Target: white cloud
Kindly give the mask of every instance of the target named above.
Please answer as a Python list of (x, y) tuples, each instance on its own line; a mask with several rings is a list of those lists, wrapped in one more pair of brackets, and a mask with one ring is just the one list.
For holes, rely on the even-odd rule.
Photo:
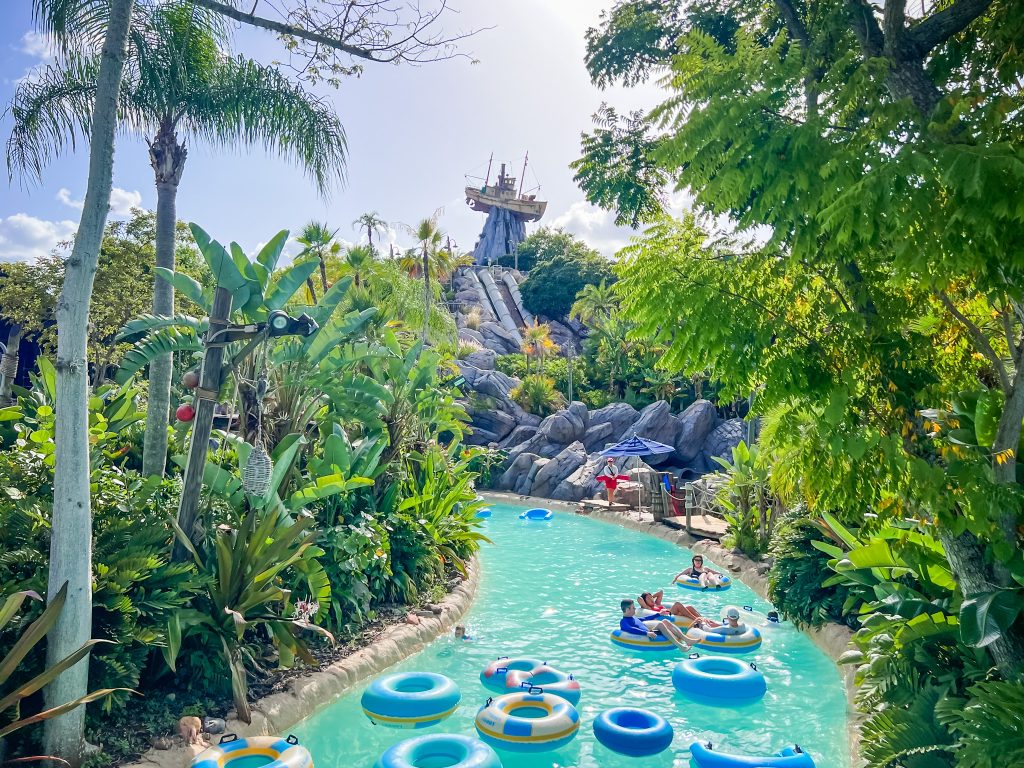
[(55, 55), (55, 50), (53, 42), (49, 36), (30, 30), (22, 36), (19, 50), (23, 53), (39, 60), (42, 62), (52, 59)]
[(614, 222), (614, 213), (599, 208), (585, 201), (576, 201), (566, 211), (552, 220), (549, 225), (554, 228), (563, 230), (577, 236), (589, 246), (610, 257), (629, 243), (630, 239), (640, 233), (627, 227), (618, 226)]
[(24, 213), (17, 213), (5, 218), (0, 218), (0, 262), (20, 261), (33, 262), (50, 253), (59, 243), (69, 240), (77, 230), (77, 222), (69, 220), (54, 221), (42, 220)]
[[(131, 215), (132, 208), (140, 207), (142, 202), (142, 194), (138, 191), (129, 191), (113, 187), (110, 198), (110, 215), (118, 217), (127, 217)], [(57, 194), (57, 199), (64, 204), (77, 210), (82, 210), (85, 201), (72, 198), (70, 190), (62, 187)]]

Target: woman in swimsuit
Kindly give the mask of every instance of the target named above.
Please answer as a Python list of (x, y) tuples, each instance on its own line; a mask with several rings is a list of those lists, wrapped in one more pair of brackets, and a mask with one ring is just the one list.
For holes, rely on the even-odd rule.
[(709, 568), (704, 568), (703, 563), (703, 557), (699, 555), (695, 555), (692, 559), (690, 567), (682, 571), (674, 578), (677, 582), (683, 575), (697, 580), (702, 588), (706, 589), (712, 586), (718, 590), (722, 584), (722, 574)]
[(700, 613), (693, 606), (689, 606), (679, 602), (675, 602), (670, 608), (666, 608), (661, 602), (663, 595), (663, 591), (659, 591), (653, 594), (649, 592), (642, 593), (639, 597), (639, 602), (642, 609), (660, 615), (670, 615), (686, 617), (696, 623), (700, 621), (704, 620)]

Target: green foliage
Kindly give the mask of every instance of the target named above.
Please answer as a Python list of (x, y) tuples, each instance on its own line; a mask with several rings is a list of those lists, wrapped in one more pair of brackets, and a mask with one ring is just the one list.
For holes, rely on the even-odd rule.
[(978, 682), (967, 690), (969, 699), (949, 698), (939, 703), (936, 709), (937, 718), (959, 736), (956, 754), (956, 768), (995, 768), (999, 766), (1020, 764), (1024, 759), (1024, 732), (1022, 728), (1022, 714), (1024, 710), (1024, 690), (1017, 682), (1001, 681)]
[(856, 618), (843, 610), (849, 591), (843, 585), (821, 586), (828, 572), (830, 556), (814, 546), (813, 542), (821, 539), (822, 534), (809, 518), (805, 506), (799, 505), (783, 516), (773, 536), (769, 552), (774, 561), (768, 576), (768, 596), (774, 606), (788, 619), (799, 626), (819, 627), (830, 622), (856, 624)]
[(620, 0), (610, 9), (600, 13), (600, 28), (589, 28), (586, 34), (586, 64), (592, 80), (602, 89), (620, 80), (625, 85), (634, 85), (646, 80), (652, 68), (666, 65), (677, 51), (676, 41), (683, 32), (678, 3), (661, 0)]
[(578, 293), (588, 284), (597, 284), (610, 280), (612, 276), (610, 263), (594, 250), (579, 254), (569, 252), (557, 254), (537, 264), (530, 272), (520, 287), (524, 305), (531, 313), (559, 320), (568, 316)]
[(725, 518), (729, 525), (728, 537), (731, 544), (737, 547), (750, 557), (758, 558), (767, 551), (772, 539), (776, 518), (780, 514), (781, 506), (769, 491), (770, 465), (760, 453), (756, 445), (748, 447), (742, 440), (732, 451), (732, 462), (727, 461), (719, 457), (714, 458), (725, 470), (727, 479), (719, 491), (717, 501), (726, 510)]
[[(12, 675), (26, 656), (45, 638), (56, 622), (66, 599), (66, 584), (43, 610), (40, 616), (20, 633), (13, 646), (0, 660), (0, 718), (0, 740), (18, 730), (35, 723), (54, 718), (113, 692), (109, 690), (98, 690), (77, 699), (23, 718), (19, 710), (21, 701), (41, 690), (63, 671), (73, 666), (86, 656), (95, 645), (101, 641), (91, 640), (66, 657), (12, 690), (7, 690)], [(26, 598), (42, 599), (37, 594), (29, 592), (18, 592), (5, 596), (0, 606), (0, 632), (15, 619), (22, 604)]]
[[(593, 387), (588, 376), (586, 358), (578, 356), (571, 359), (562, 356), (554, 356), (545, 360), (543, 374), (554, 382), (554, 388), (568, 398), (569, 368), (571, 363), (573, 375), (573, 397), (578, 400), (583, 399)], [(495, 364), (496, 369), (512, 377), (523, 379), (526, 375), (526, 360), (524, 354), (498, 355)]]
[(510, 398), (527, 412), (541, 417), (549, 415), (565, 407), (566, 403), (565, 397), (556, 389), (554, 380), (542, 374), (531, 374), (523, 378), (520, 384), (510, 392)]
[(570, 233), (548, 227), (541, 227), (520, 243), (516, 254), (500, 256), (497, 264), (511, 268), (516, 262), (520, 271), (528, 272), (542, 262), (548, 261), (557, 256), (569, 256), (573, 258), (584, 259), (593, 256), (594, 251)]
[(252, 715), (247, 701), (248, 683), (247, 666), (258, 662), (252, 648), (254, 630), (265, 627), (281, 651), (300, 656), (307, 663), (315, 665), (302, 631), (313, 630), (333, 640), (329, 633), (301, 617), (288, 617), (289, 595), (281, 584), (281, 578), (289, 568), (311, 563), (323, 552), (314, 546), (315, 536), (308, 532), (314, 521), (308, 517), (284, 521), (274, 513), (253, 509), (244, 516), (238, 529), (216, 530), (212, 553), (204, 556), (193, 545), (188, 537), (176, 527), (178, 538), (190, 551), (207, 588), (192, 607), (179, 610), (169, 619), (165, 652), (166, 663), (174, 670), (182, 643), (195, 634), (203, 648), (220, 648), (222, 661), (229, 671), (235, 706), (240, 718), (248, 722)]

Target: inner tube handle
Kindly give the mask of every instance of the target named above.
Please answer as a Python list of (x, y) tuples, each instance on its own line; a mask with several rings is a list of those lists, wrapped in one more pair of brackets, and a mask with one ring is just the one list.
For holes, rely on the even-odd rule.
[(693, 652), (688, 655), (689, 660), (690, 659), (696, 659), (700, 658), (700, 654), (696, 652)]
[(233, 733), (227, 733), (222, 736), (219, 741), (220, 744), (224, 744), (232, 742), (238, 739), (237, 735)]
[(749, 665), (753, 670), (757, 671), (757, 668), (756, 663), (752, 662), (750, 662)]
[(568, 677), (569, 680), (575, 680), (574, 676), (571, 672)]
[(744, 609), (743, 610), (750, 612), (754, 612), (753, 606), (749, 606), (745, 605), (741, 607)]
[(709, 751), (713, 750), (713, 745), (711, 741), (709, 740), (705, 745), (706, 749), (710, 750)]
[(794, 751), (801, 754), (805, 751), (800, 747), (800, 745), (799, 744), (794, 744)]
[(299, 740), (293, 733), (286, 738), (286, 742), (291, 745), (297, 745), (299, 742)]
[(528, 694), (533, 695), (534, 693), (541, 694), (544, 692), (542, 687), (530, 685), (528, 689)]
[(488, 697), (487, 701), (486, 699), (485, 707), (489, 706), (491, 705), (493, 701), (493, 697)]
[(497, 660), (507, 659), (510, 657), (506, 656), (499, 656)]
[(495, 674), (504, 673), (502, 672), (507, 673), (510, 669), (507, 667), (498, 667), (495, 672)]

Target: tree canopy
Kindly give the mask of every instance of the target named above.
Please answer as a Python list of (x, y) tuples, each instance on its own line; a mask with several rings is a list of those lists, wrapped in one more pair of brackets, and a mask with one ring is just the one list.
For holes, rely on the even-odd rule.
[(520, 287), (524, 304), (531, 313), (542, 315), (552, 319), (559, 319), (568, 316), (578, 293), (586, 286), (614, 280), (608, 260), (568, 233), (543, 229), (528, 237), (521, 245), (520, 267), (523, 268), (523, 257), (532, 262), (526, 279)]

